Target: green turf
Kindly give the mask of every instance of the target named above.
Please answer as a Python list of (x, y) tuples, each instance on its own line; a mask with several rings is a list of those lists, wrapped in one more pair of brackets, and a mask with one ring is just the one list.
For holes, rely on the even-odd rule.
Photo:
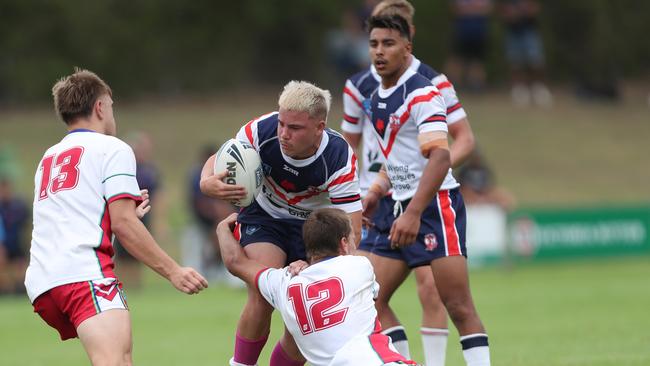
[[(523, 266), (511, 271), (495, 268), (472, 272), (472, 286), (480, 312), (490, 334), (494, 365), (650, 365), (650, 284), (650, 258), (637, 258)], [(513, 192), (522, 206), (557, 206), (613, 203), (650, 203), (650, 170), (648, 166), (650, 128), (647, 105), (637, 100), (614, 105), (579, 104), (560, 95), (553, 109), (512, 109), (504, 95), (489, 95), (481, 97), (462, 96), (479, 144), (494, 167), (500, 183)], [(276, 91), (264, 95), (219, 96), (196, 101), (169, 101), (126, 104), (117, 95), (115, 109), (120, 137), (139, 129), (150, 131), (156, 144), (156, 157), (163, 174), (167, 209), (162, 219), (172, 231), (158, 238), (169, 251), (177, 254), (177, 234), (187, 219), (185, 198), (187, 172), (195, 162), (199, 146), (204, 142), (221, 141), (233, 135), (241, 124), (276, 107)], [(232, 349), (232, 335), (246, 293), (215, 286), (200, 296), (188, 297), (176, 293), (166, 284), (150, 275), (142, 292), (129, 292), (134, 326), (135, 362), (141, 365), (224, 365)], [(26, 298), (0, 298), (0, 365), (75, 365), (88, 363), (77, 341), (59, 342), (55, 334), (33, 314)], [(55, 117), (49, 106), (0, 112), (0, 147), (12, 146), (20, 171), (17, 190), (30, 198), (33, 191), (33, 172), (45, 149), (63, 137), (65, 127)], [(419, 312), (413, 284), (409, 282), (395, 297), (395, 305), (408, 329), (414, 356), (419, 361), (422, 357), (418, 334)], [(447, 365), (463, 365), (456, 334), (452, 330)], [(336, 126), (341, 115), (339, 103), (334, 105), (330, 122)], [(263, 355), (262, 366), (268, 358), (268, 348)], [(273, 331), (281, 329), (277, 318)]]
[[(476, 270), (471, 273), (475, 300), (489, 333), (493, 364), (501, 366), (538, 365), (640, 366), (650, 364), (650, 317), (648, 313), (650, 306), (650, 257), (632, 259), (596, 260), (533, 265), (509, 270), (498, 268)], [(245, 291), (216, 286), (199, 295), (188, 296), (178, 293), (166, 284), (150, 276), (144, 289), (138, 292), (127, 291), (134, 328), (134, 362), (141, 365), (225, 365), (232, 351), (234, 327), (245, 298)], [(0, 341), (2, 352), (1, 365), (80, 365), (88, 363), (77, 339), (60, 343), (54, 330), (50, 329), (33, 313), (26, 298), (0, 298)], [(407, 327), (414, 358), (421, 360), (422, 356), (418, 330), (420, 313), (413, 281), (409, 281), (395, 296), (393, 305)], [(452, 328), (448, 349), (447, 366), (464, 365), (456, 332)], [(268, 354), (279, 334), (280, 324), (276, 317), (270, 345), (263, 353), (260, 364), (267, 364)]]

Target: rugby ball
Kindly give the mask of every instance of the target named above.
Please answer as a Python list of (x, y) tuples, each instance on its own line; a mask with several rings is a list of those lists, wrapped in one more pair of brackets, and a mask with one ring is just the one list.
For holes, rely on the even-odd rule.
[(260, 157), (256, 150), (247, 142), (236, 139), (230, 139), (223, 144), (217, 152), (214, 167), (214, 172), (219, 173), (225, 171), (229, 172), (223, 181), (228, 184), (239, 185), (244, 187), (247, 193), (245, 197), (237, 201), (232, 202), (235, 206), (245, 207), (251, 204), (254, 200), (262, 185), (263, 179), (263, 172)]

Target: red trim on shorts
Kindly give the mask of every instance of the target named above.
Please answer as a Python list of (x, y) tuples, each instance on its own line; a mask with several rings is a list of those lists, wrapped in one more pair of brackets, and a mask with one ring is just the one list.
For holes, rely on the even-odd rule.
[(239, 241), (241, 240), (241, 224), (238, 222), (236, 222), (233, 231), (233, 235), (236, 240)]
[(382, 327), (378, 317), (376, 317), (374, 326), (373, 333), (381, 333)]
[(255, 274), (255, 278), (254, 282), (255, 286), (259, 293), (259, 291), (260, 291), (258, 282), (259, 280), (259, 278), (262, 274), (264, 272), (269, 269), (270, 269), (270, 267), (266, 267), (257, 272), (256, 276)]
[(38, 297), (33, 304), (34, 310), (46, 323), (58, 331), (62, 340), (78, 337), (76, 329), (84, 321), (100, 312), (94, 294), (92, 281), (83, 281), (63, 285), (53, 288)]
[(456, 214), (451, 206), (451, 199), (448, 190), (438, 191), (440, 211), (442, 216), (442, 223), (445, 234), (445, 245), (447, 249), (447, 256), (457, 256), (462, 255), (458, 234), (455, 225)]

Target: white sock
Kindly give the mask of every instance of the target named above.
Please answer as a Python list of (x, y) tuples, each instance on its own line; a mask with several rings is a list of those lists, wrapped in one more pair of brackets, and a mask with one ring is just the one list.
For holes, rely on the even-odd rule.
[(396, 326), (383, 330), (381, 333), (391, 338), (392, 343), (400, 354), (406, 358), (410, 360), (410, 354), (407, 337), (403, 326)]
[(257, 366), (257, 364), (255, 365), (248, 365), (240, 363), (234, 361), (234, 357), (230, 357), (232, 358), (229, 361), (229, 365), (232, 366)]
[(445, 362), (447, 343), (449, 333), (448, 329), (438, 328), (430, 328), (422, 327), (421, 332), (424, 356), (426, 366), (444, 366)]
[(463, 353), (467, 366), (490, 366), (490, 358), (488, 340), (487, 334), (481, 333), (476, 333), (463, 336), (460, 337)]

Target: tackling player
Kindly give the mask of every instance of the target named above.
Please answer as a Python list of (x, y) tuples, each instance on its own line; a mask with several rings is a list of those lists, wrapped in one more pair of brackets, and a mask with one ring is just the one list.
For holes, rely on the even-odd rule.
[[(356, 166), (356, 158), (351, 148), (341, 135), (325, 126), (330, 106), (331, 94), (309, 83), (292, 81), (286, 85), (279, 99), (279, 111), (264, 115), (245, 124), (237, 134), (237, 138), (248, 142), (257, 150), (261, 158), (265, 177), (261, 191), (251, 205), (243, 209), (238, 217), (237, 236), (247, 255), (252, 259), (269, 267), (280, 268), (298, 259), (305, 259), (305, 250), (301, 235), (303, 222), (313, 210), (325, 207), (337, 207), (347, 212), (351, 219), (356, 238), (360, 236), (361, 220), (361, 205)], [(255, 365), (268, 336), (273, 308), (260, 295), (257, 289), (249, 286), (248, 299), (238, 324), (234, 355), (230, 365)], [(227, 201), (239, 199), (245, 196), (244, 187), (225, 184), (222, 180), (228, 172), (213, 174), (214, 154), (205, 164), (202, 172), (201, 189), (204, 194)], [(302, 365), (305, 361), (286, 330), (273, 352), (271, 358), (271, 366), (284, 365)]]
[(303, 225), (303, 240), (310, 265), (294, 277), (289, 268), (274, 269), (249, 259), (231, 232), (237, 218), (235, 213), (219, 224), (217, 230), (222, 257), (229, 271), (242, 279), (262, 295), (264, 299), (281, 313), (284, 323), (293, 336), (300, 350), (312, 366), (366, 366), (383, 365), (416, 364), (407, 360), (393, 348), (389, 337), (380, 333), (374, 301), (380, 286), (375, 281), (373, 269), (366, 257), (348, 255), (356, 249), (356, 240), (347, 215), (342, 210), (327, 208), (313, 211)]
[[(433, 276), (426, 257), (422, 258), (419, 253), (419, 249), (411, 246), (392, 250), (385, 239), (389, 232), (394, 203), (389, 193), (381, 201), (369, 227), (364, 229), (364, 234), (359, 249), (370, 259), (382, 289), (376, 303), (380, 320), (384, 328), (383, 332), (391, 337), (397, 349), (408, 358), (410, 354), (406, 334), (397, 317), (390, 307), (389, 301), (395, 291), (407, 277), (411, 269), (414, 271), (420, 300), (423, 309), (421, 333), (426, 364), (428, 366), (444, 366), (448, 334), (447, 323), (447, 314), (437, 292)], [(360, 173), (360, 185), (363, 198), (378, 172), (381, 165), (380, 150), (368, 116), (371, 97), (379, 85), (381, 78), (372, 64), (368, 69), (351, 76), (346, 82), (343, 95), (344, 117), (341, 126), (344, 136), (355, 150), (363, 139), (362, 162)], [(474, 137), (465, 112), (457, 97), (454, 87), (444, 74), (440, 74), (411, 54), (408, 64), (410, 69), (428, 78), (439, 90), (445, 101), (449, 133), (454, 140), (450, 150), (452, 167), (457, 167), (465, 160), (474, 148)], [(375, 6), (371, 15), (382, 16), (399, 15), (408, 21), (412, 38), (415, 33), (413, 22), (414, 7), (407, 0), (384, 0)], [(378, 241), (386, 247), (373, 250), (377, 236), (384, 237)]]
[(371, 60), (382, 82), (371, 97), (368, 109), (375, 137), (384, 160), (386, 170), (382, 170), (369, 189), (364, 201), (364, 215), (371, 215), (382, 197), (392, 188), (392, 196), (395, 201), (394, 216), (388, 223), (391, 231), (383, 244), (378, 240), (376, 247), (402, 247), (413, 245), (419, 254), (419, 259), (429, 261), (441, 300), (459, 332), (464, 356), (468, 365), (490, 365), (488, 339), (474, 306), (470, 291), (467, 270), (465, 240), (465, 208), (457, 183), (451, 173), (450, 155), (447, 139), (446, 105), (440, 92), (428, 79), (409, 68), (411, 57), (411, 35), (409, 23), (399, 15), (370, 17), (369, 22)]
[(56, 112), (67, 125), (68, 133), (62, 140), (46, 151), (35, 174), (35, 194), (33, 208), (33, 227), (29, 266), (26, 273), (25, 285), (34, 309), (44, 321), (58, 331), (63, 341), (78, 336), (93, 365), (132, 365), (131, 323), (121, 284), (114, 274), (112, 236), (113, 232), (132, 255), (170, 281), (175, 288), (187, 294), (197, 293), (209, 285), (206, 280), (192, 268), (182, 268), (160, 248), (137, 216), (145, 213), (148, 209), (141, 206), (136, 213), (136, 203), (143, 200), (135, 177), (136, 165), (133, 152), (129, 146), (114, 136), (116, 132), (111, 88), (93, 72), (77, 69), (73, 74), (63, 78), (55, 84), (52, 90)]

